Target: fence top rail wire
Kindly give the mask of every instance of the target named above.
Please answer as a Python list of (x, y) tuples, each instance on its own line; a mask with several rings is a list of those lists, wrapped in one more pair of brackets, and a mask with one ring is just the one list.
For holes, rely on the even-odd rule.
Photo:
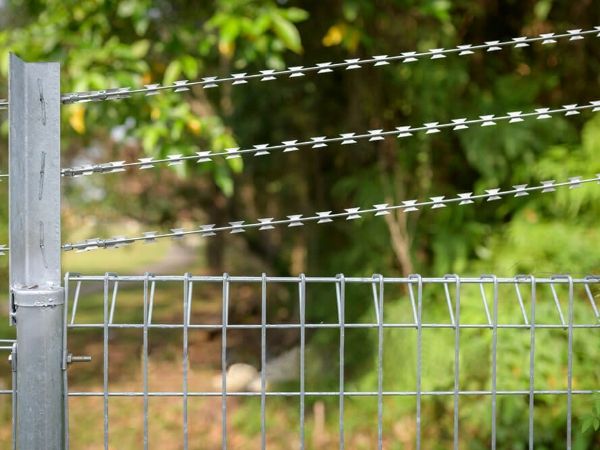
[[(560, 298), (566, 294), (557, 288), (565, 285), (571, 293), (574, 286), (580, 287), (581, 307), (589, 303), (593, 314), (580, 314), (578, 322), (573, 324), (578, 328), (600, 328), (600, 319), (594, 293), (589, 287), (600, 286), (600, 276), (592, 275), (577, 278), (570, 275), (537, 276), (531, 275), (519, 275), (512, 277), (499, 277), (494, 275), (462, 276), (451, 274), (440, 277), (426, 277), (416, 274), (403, 277), (384, 277), (376, 273), (370, 277), (347, 277), (342, 274), (331, 277), (297, 276), (232, 276), (226, 273), (219, 276), (195, 275), (156, 275), (148, 273), (144, 275), (123, 276), (113, 273), (101, 275), (86, 275), (67, 273), (65, 277), (65, 286), (76, 283), (72, 300), (71, 318), (68, 326), (74, 328), (93, 328), (104, 327), (103, 323), (94, 323), (88, 313), (84, 322), (76, 321), (82, 290), (82, 283), (104, 283), (106, 302), (110, 296), (110, 314), (102, 319), (112, 328), (138, 328), (144, 326), (155, 328), (182, 328), (182, 323), (165, 323), (153, 316), (156, 295), (162, 283), (184, 282), (186, 286), (196, 284), (260, 284), (263, 290), (267, 284), (297, 284), (301, 286), (309, 284), (335, 285), (338, 311), (338, 322), (318, 320), (314, 322), (292, 323), (227, 323), (230, 329), (256, 329), (264, 326), (270, 329), (308, 328), (312, 329), (335, 328), (340, 325), (341, 304), (339, 298), (340, 285), (405, 285), (408, 290), (404, 296), (412, 306), (411, 312), (407, 312), (409, 321), (398, 322), (399, 317), (395, 317), (393, 322), (380, 319), (375, 306), (377, 322), (359, 322), (343, 321), (346, 328), (411, 328), (419, 324), (426, 328), (444, 328), (457, 326), (461, 328), (488, 328), (495, 325), (504, 328), (519, 328), (528, 327), (531, 321), (526, 312), (524, 296), (520, 286), (541, 286), (538, 290), (539, 301), (549, 301), (553, 308), (551, 323), (539, 322), (534, 325), (540, 328), (563, 328), (567, 326)], [(143, 323), (115, 323), (115, 309), (120, 293), (124, 290), (131, 292), (131, 283), (143, 288), (145, 293), (150, 295), (150, 311), (146, 311), (148, 319)], [(424, 320), (417, 314), (414, 288), (418, 288), (421, 296), (426, 286), (437, 286), (439, 297), (448, 303), (448, 321), (443, 320), (439, 317), (432, 323)], [(465, 303), (471, 303), (481, 311), (480, 318), (461, 322), (457, 320), (451, 306), (453, 302), (449, 288), (451, 284), (459, 291), (463, 285), (478, 285), (480, 289), (472, 290), (464, 298)], [(513, 314), (512, 320), (498, 322), (496, 313), (490, 314), (489, 301), (490, 293), (486, 293), (485, 285), (495, 287), (491, 295), (495, 305), (500, 297), (504, 304), (518, 305)], [(206, 322), (190, 321), (189, 316), (184, 326), (199, 329), (216, 329), (224, 325), (210, 319)], [(514, 285), (514, 290), (498, 291), (499, 286)], [(588, 323), (590, 318), (595, 318), (595, 323)], [(323, 295), (319, 293), (319, 300), (324, 301)], [(545, 291), (539, 290), (546, 285)], [(491, 317), (496, 317), (494, 324)]]
[(517, 37), (504, 41), (497, 40), (489, 41), (478, 45), (468, 44), (458, 45), (452, 48), (437, 48), (422, 52), (411, 51), (392, 56), (386, 55), (379, 55), (363, 59), (359, 58), (347, 59), (342, 62), (325, 62), (307, 66), (292, 66), (282, 70), (269, 69), (250, 74), (245, 72), (232, 74), (228, 76), (208, 76), (196, 81), (179, 80), (167, 85), (150, 84), (135, 88), (127, 87), (85, 92), (75, 92), (62, 95), (62, 102), (66, 104), (110, 100), (117, 100), (129, 97), (134, 94), (144, 94), (149, 97), (164, 91), (181, 92), (189, 91), (192, 86), (200, 86), (206, 89), (213, 88), (225, 83), (236, 85), (247, 84), (249, 80), (271, 81), (279, 77), (297, 78), (313, 72), (320, 74), (329, 73), (336, 69), (354, 70), (370, 66), (377, 67), (387, 65), (393, 62), (410, 63), (425, 59), (434, 60), (444, 59), (449, 55), (467, 56), (472, 54), (476, 51), (496, 52), (505, 47), (521, 48), (530, 46), (531, 43), (539, 42), (543, 45), (555, 44), (560, 39), (567, 39), (571, 41), (583, 40), (585, 36), (595, 35), (600, 38), (600, 25), (590, 29), (574, 29), (561, 33), (543, 33), (538, 36), (528, 37)]
[(143, 170), (155, 168), (157, 164), (165, 164), (169, 166), (181, 165), (185, 161), (195, 161), (199, 163), (211, 162), (213, 157), (223, 157), (229, 159), (239, 158), (245, 155), (258, 156), (270, 155), (272, 151), (288, 152), (297, 151), (301, 148), (308, 147), (318, 150), (328, 146), (332, 143), (338, 143), (342, 146), (356, 144), (360, 141), (366, 140), (370, 142), (381, 141), (387, 137), (394, 136), (401, 138), (411, 137), (414, 133), (423, 132), (427, 135), (438, 133), (445, 129), (450, 128), (454, 131), (464, 130), (476, 125), (483, 127), (495, 126), (499, 122), (506, 122), (512, 124), (523, 122), (526, 118), (534, 118), (538, 120), (550, 119), (555, 115), (563, 113), (567, 116), (579, 115), (580, 111), (589, 110), (596, 112), (600, 111), (600, 100), (594, 100), (582, 105), (574, 104), (565, 105), (560, 108), (538, 108), (530, 112), (517, 111), (509, 112), (503, 115), (487, 114), (480, 115), (478, 119), (457, 118), (445, 123), (435, 122), (428, 122), (421, 126), (399, 126), (392, 130), (375, 129), (360, 133), (354, 132), (342, 133), (336, 137), (319, 136), (311, 137), (306, 140), (293, 139), (284, 141), (280, 144), (258, 144), (242, 149), (238, 147), (225, 149), (224, 151), (199, 151), (192, 155), (172, 154), (160, 159), (145, 157), (133, 162), (117, 161), (99, 164), (93, 164), (70, 168), (65, 168), (60, 171), (64, 177), (75, 177), (96, 174), (119, 173), (123, 172), (130, 168), (135, 168)]
[[(344, 391), (342, 395), (350, 397), (376, 397), (380, 395), (385, 396), (408, 396), (412, 397), (417, 395), (430, 396), (451, 396), (455, 395), (466, 396), (498, 395), (507, 396), (511, 395), (520, 396), (529, 394), (540, 395), (592, 395), (600, 392), (600, 390), (586, 389), (571, 390), (561, 389), (540, 389), (532, 390), (517, 389), (513, 390), (477, 390), (413, 391)], [(110, 397), (141, 397), (146, 395), (152, 397), (183, 397), (184, 395), (194, 397), (260, 397), (263, 393), (259, 392), (235, 391), (189, 391), (185, 392), (169, 391), (123, 391), (117, 392), (111, 391), (106, 393)], [(268, 391), (263, 394), (267, 397), (296, 397), (303, 396), (320, 397), (331, 396), (340, 397), (340, 391), (307, 391), (303, 392), (293, 391)], [(79, 392), (69, 392), (68, 395), (74, 397), (101, 397), (106, 394), (100, 391), (81, 391)]]
[(183, 228), (173, 229), (169, 232), (161, 232), (150, 231), (134, 237), (119, 236), (106, 239), (95, 238), (75, 243), (69, 243), (63, 244), (63, 250), (68, 251), (72, 250), (83, 251), (95, 250), (101, 248), (117, 248), (140, 241), (147, 243), (152, 243), (159, 239), (168, 238), (179, 239), (185, 236), (198, 234), (204, 237), (212, 237), (218, 232), (242, 233), (249, 229), (257, 229), (261, 231), (274, 229), (278, 225), (286, 225), (290, 228), (302, 226), (309, 222), (315, 222), (321, 224), (333, 222), (334, 219), (343, 218), (347, 221), (361, 219), (366, 214), (373, 214), (377, 216), (387, 215), (396, 210), (400, 210), (406, 213), (416, 211), (422, 207), (429, 207), (433, 209), (445, 208), (449, 204), (456, 203), (460, 206), (472, 204), (477, 200), (496, 201), (508, 196), (520, 197), (527, 196), (531, 192), (550, 193), (561, 187), (577, 188), (584, 184), (596, 182), (600, 184), (600, 173), (593, 177), (585, 178), (579, 176), (570, 178), (562, 183), (554, 180), (542, 181), (540, 185), (530, 186), (526, 184), (515, 185), (510, 189), (503, 190), (499, 188), (487, 189), (481, 194), (475, 194), (471, 192), (461, 193), (454, 197), (435, 196), (426, 201), (406, 200), (397, 205), (390, 205), (386, 203), (376, 204), (371, 208), (362, 209), (358, 207), (346, 208), (344, 212), (323, 211), (307, 217), (302, 214), (289, 215), (286, 219), (260, 218), (256, 223), (245, 223), (245, 221), (235, 221), (223, 226), (217, 226), (213, 224), (202, 225), (197, 229), (187, 230)]
[(401, 277), (387, 277), (377, 274), (370, 276), (345, 276), (341, 274), (334, 276), (311, 276), (307, 275), (291, 276), (272, 276), (266, 275), (246, 276), (231, 275), (226, 273), (222, 275), (195, 275), (191, 274), (177, 275), (162, 275), (150, 273), (142, 275), (122, 275), (112, 272), (108, 272), (102, 275), (88, 275), (69, 271), (65, 276), (65, 281), (88, 282), (114, 281), (123, 282), (142, 282), (147, 281), (170, 282), (181, 282), (185, 281), (194, 282), (221, 283), (225, 281), (231, 283), (260, 283), (264, 281), (268, 283), (337, 283), (342, 280), (346, 283), (369, 284), (382, 282), (388, 284), (407, 284), (416, 285), (420, 283), (427, 284), (484, 284), (488, 285), (499, 284), (547, 284), (566, 285), (573, 284), (577, 285), (600, 284), (600, 274), (591, 274), (583, 276), (575, 276), (568, 274), (559, 274), (539, 276), (531, 274), (523, 274), (510, 277), (503, 277), (490, 274), (483, 274), (479, 276), (460, 276), (452, 274), (435, 277), (425, 277), (417, 274)]

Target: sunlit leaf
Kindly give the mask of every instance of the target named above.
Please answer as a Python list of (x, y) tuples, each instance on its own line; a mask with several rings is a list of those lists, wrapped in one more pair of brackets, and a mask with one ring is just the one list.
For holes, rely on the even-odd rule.
[(79, 134), (84, 134), (86, 130), (85, 119), (85, 109), (83, 104), (75, 104), (70, 107), (69, 123), (74, 130)]
[(296, 53), (301, 53), (302, 51), (301, 39), (298, 31), (294, 24), (280, 15), (277, 11), (272, 14), (273, 23), (273, 27), (276, 34), (282, 41), (288, 49)]
[(150, 47), (150, 43), (148, 40), (144, 39), (143, 40), (139, 40), (132, 44), (130, 48), (131, 48), (131, 53), (134, 58), (142, 58), (146, 56)]
[(171, 85), (175, 81), (180, 78), (182, 66), (180, 60), (174, 60), (168, 65), (163, 78), (163, 85)]

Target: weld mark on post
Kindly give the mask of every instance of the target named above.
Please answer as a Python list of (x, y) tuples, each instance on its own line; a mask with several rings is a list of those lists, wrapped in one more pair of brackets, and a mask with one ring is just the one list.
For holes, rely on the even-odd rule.
[(41, 220), (39, 223), (40, 243), (40, 249), (44, 265), (44, 266), (47, 270), (48, 267), (47, 260), (46, 261), (45, 241), (44, 224)]
[(38, 199), (42, 201), (44, 187), (45, 169), (46, 152), (41, 152), (41, 165), (40, 169), (39, 188)]
[(39, 97), (40, 104), (41, 108), (41, 120), (43, 125), (45, 126), (47, 122), (46, 105), (45, 97), (44, 97), (42, 80), (38, 78), (37, 83), (38, 83)]

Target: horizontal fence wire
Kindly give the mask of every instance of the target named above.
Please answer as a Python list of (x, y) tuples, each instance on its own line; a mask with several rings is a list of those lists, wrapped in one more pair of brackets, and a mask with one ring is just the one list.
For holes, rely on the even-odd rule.
[(421, 60), (438, 60), (443, 59), (450, 55), (467, 56), (472, 54), (476, 51), (497, 52), (506, 47), (513, 48), (529, 47), (531, 43), (539, 42), (543, 45), (555, 44), (560, 39), (571, 41), (581, 40), (588, 36), (600, 37), (600, 25), (588, 30), (578, 29), (569, 30), (564, 33), (543, 33), (538, 36), (530, 37), (517, 37), (504, 41), (495, 40), (476, 45), (469, 44), (459, 45), (453, 48), (437, 48), (422, 52), (414, 51), (404, 52), (399, 55), (379, 55), (364, 59), (359, 58), (347, 59), (342, 62), (324, 62), (309, 66), (294, 66), (281, 70), (267, 69), (252, 74), (244, 73), (235, 73), (228, 76), (209, 76), (197, 81), (179, 80), (167, 85), (151, 84), (136, 88), (126, 87), (94, 91), (69, 93), (62, 96), (62, 102), (66, 104), (110, 100), (118, 100), (127, 98), (134, 94), (143, 94), (147, 96), (152, 96), (164, 91), (181, 92), (189, 91), (191, 86), (200, 86), (205, 89), (217, 87), (222, 84), (227, 83), (234, 85), (240, 85), (247, 84), (249, 80), (272, 81), (279, 77), (298, 78), (310, 73), (325, 74), (337, 69), (354, 70), (369, 66), (375, 67), (387, 65), (393, 62), (406, 63), (412, 63)]
[(416, 211), (420, 208), (429, 207), (433, 209), (445, 208), (449, 204), (467, 205), (473, 204), (478, 200), (489, 202), (500, 200), (508, 196), (519, 197), (526, 196), (533, 192), (546, 193), (555, 192), (557, 188), (566, 187), (573, 189), (589, 183), (600, 183), (600, 173), (593, 177), (585, 178), (580, 176), (572, 177), (562, 183), (554, 180), (542, 181), (538, 186), (528, 186), (527, 184), (515, 185), (510, 189), (503, 190), (499, 188), (487, 189), (483, 194), (475, 194), (471, 192), (461, 193), (454, 197), (435, 196), (426, 201), (406, 200), (397, 205), (377, 204), (370, 208), (362, 209), (358, 207), (347, 208), (344, 212), (323, 211), (311, 216), (303, 216), (302, 214), (290, 215), (285, 219), (261, 218), (255, 223), (245, 223), (245, 221), (236, 221), (220, 226), (213, 224), (202, 225), (196, 229), (188, 229), (180, 228), (161, 233), (153, 231), (146, 232), (141, 235), (131, 237), (119, 236), (107, 239), (95, 238), (75, 243), (66, 243), (62, 245), (64, 251), (87, 251), (122, 247), (136, 242), (153, 243), (160, 239), (168, 238), (179, 239), (189, 235), (199, 235), (203, 237), (213, 237), (219, 232), (227, 232), (231, 234), (242, 233), (249, 229), (256, 229), (260, 231), (271, 230), (280, 225), (285, 225), (289, 228), (302, 226), (309, 222), (315, 222), (319, 224), (331, 223), (336, 219), (355, 220), (363, 218), (363, 215), (372, 214), (379, 216), (387, 215), (396, 210), (408, 213)]
[(269, 155), (274, 151), (286, 153), (309, 147), (318, 150), (326, 147), (330, 144), (335, 143), (345, 146), (354, 144), (366, 140), (370, 142), (380, 141), (388, 137), (406, 138), (412, 136), (416, 133), (433, 134), (438, 133), (445, 129), (456, 131), (465, 130), (472, 126), (489, 127), (501, 122), (512, 124), (523, 122), (526, 118), (534, 118), (538, 120), (550, 119), (559, 114), (566, 116), (578, 115), (582, 111), (590, 110), (594, 112), (600, 111), (600, 99), (582, 105), (574, 104), (565, 105), (560, 108), (537, 108), (531, 112), (513, 111), (503, 115), (487, 114), (481, 115), (476, 119), (458, 118), (445, 123), (435, 122), (426, 123), (422, 126), (399, 126), (392, 130), (375, 129), (362, 133), (353, 132), (343, 133), (336, 137), (319, 136), (311, 137), (306, 140), (286, 140), (279, 144), (257, 144), (247, 148), (229, 148), (222, 151), (199, 151), (192, 155), (172, 154), (162, 158), (145, 157), (133, 162), (115, 161), (99, 164), (89, 164), (78, 167), (62, 168), (61, 175), (67, 177), (75, 177), (96, 174), (120, 173), (132, 168), (144, 170), (153, 168), (160, 163), (169, 166), (179, 165), (186, 161), (194, 161), (198, 163), (210, 162), (215, 157), (223, 157), (227, 159), (239, 158), (243, 156), (264, 156)]
[[(535, 442), (534, 418), (541, 396), (558, 396), (566, 399), (564, 448), (571, 448), (574, 397), (599, 393), (598, 387), (574, 371), (573, 332), (585, 333), (586, 343), (593, 339), (600, 327), (597, 299), (600, 294), (600, 276), (574, 277), (568, 275), (499, 277), (492, 275), (476, 277), (444, 276), (372, 277), (311, 277), (236, 276), (156, 275), (124, 276), (108, 273), (103, 275), (66, 274), (65, 279), (67, 297), (69, 338), (88, 329), (101, 331), (103, 338), (102, 350), (96, 355), (102, 358), (102, 390), (70, 389), (67, 395), (72, 399), (90, 397), (103, 398), (104, 442), (107, 448), (110, 438), (110, 401), (117, 398), (143, 398), (143, 448), (148, 448), (154, 416), (149, 415), (149, 398), (178, 398), (181, 402), (181, 431), (185, 449), (190, 438), (188, 409), (193, 401), (221, 399), (221, 414), (212, 415), (215, 427), (221, 422), (221, 448), (228, 448), (228, 431), (235, 413), (229, 398), (260, 400), (261, 448), (266, 448), (268, 430), (276, 425), (266, 420), (270, 402), (276, 398), (297, 399), (298, 415), (297, 442), (299, 448), (304, 448), (306, 401), (312, 398), (339, 398), (337, 415), (340, 450), (351, 434), (345, 430), (345, 398), (373, 398), (377, 403), (377, 417), (370, 448), (382, 448), (390, 431), (385, 398), (414, 398), (412, 410), (415, 421), (414, 448), (420, 449), (425, 443), (423, 407), (438, 398), (451, 398), (453, 449), (461, 446), (461, 423), (460, 404), (470, 397), (489, 398), (490, 448), (495, 448), (497, 442), (498, 402), (503, 397), (520, 396), (529, 399), (520, 406), (520, 413), (528, 417), (526, 440), (532, 449)], [(178, 330), (182, 333), (180, 390), (160, 384), (163, 389), (150, 389), (149, 370), (153, 356), (149, 351), (150, 332)], [(137, 376), (143, 380), (141, 389), (111, 390), (109, 342), (117, 331), (141, 329), (141, 374), (126, 374), (129, 380)], [(317, 329), (330, 329), (338, 332), (339, 366), (339, 389), (312, 389), (314, 381), (308, 375), (312, 359), (307, 358), (308, 333)], [(226, 337), (239, 331), (260, 332), (259, 348), (260, 360), (254, 388), (232, 388), (228, 375), (234, 361)], [(373, 330), (376, 334), (372, 359), (377, 376), (376, 389), (364, 388), (347, 380), (345, 360), (354, 350), (345, 346), (348, 333), (357, 328)], [(220, 382), (211, 389), (198, 390), (190, 388), (204, 372), (196, 372), (190, 368), (191, 349), (204, 353), (202, 340), (189, 340), (190, 333), (202, 330), (221, 334)], [(298, 340), (294, 366), (298, 389), (281, 389), (271, 378), (270, 365), (274, 357), (267, 347), (267, 336), (282, 330), (297, 334)], [(488, 388), (467, 388), (460, 382), (473, 366), (461, 365), (461, 346), (465, 341), (461, 333), (474, 328), (488, 332), (489, 351), (489, 357), (478, 361), (477, 366), (486, 365), (489, 369)], [(424, 387), (425, 362), (432, 351), (447, 335), (439, 335), (440, 341), (425, 339), (423, 331), (444, 329), (454, 332), (452, 372), (450, 386)], [(522, 332), (530, 343), (526, 350), (528, 363), (519, 368), (524, 376), (514, 378), (523, 385), (509, 389), (499, 387), (500, 362), (508, 348), (498, 346), (499, 330)], [(556, 370), (564, 375), (564, 383), (548, 388), (536, 375), (536, 352), (543, 351), (549, 345), (535, 335), (545, 328), (565, 337), (564, 366)], [(389, 388), (398, 375), (386, 373), (384, 363), (408, 346), (413, 347), (415, 361), (406, 361), (407, 370), (414, 371), (414, 383)], [(291, 321), (280, 322), (266, 310), (275, 299), (278, 288), (288, 288), (298, 307)], [(252, 291), (259, 313), (241, 323), (231, 314), (248, 301), (247, 290)], [(349, 302), (361, 303), (371, 319), (364, 322), (346, 321)], [(210, 319), (200, 314), (209, 297), (204, 289), (211, 289), (221, 308)], [(311, 319), (316, 304), (334, 306), (330, 316)], [(401, 339), (388, 334), (393, 329), (403, 329), (412, 334)], [(181, 317), (169, 313), (178, 304)], [(447, 312), (441, 316), (430, 313), (434, 309)], [(403, 314), (392, 314), (402, 305)], [(281, 403), (272, 406), (281, 411)], [(573, 380), (579, 375), (576, 389)]]

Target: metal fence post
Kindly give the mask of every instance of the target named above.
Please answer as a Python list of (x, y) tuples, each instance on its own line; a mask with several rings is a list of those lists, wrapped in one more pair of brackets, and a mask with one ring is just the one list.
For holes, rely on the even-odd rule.
[(10, 192), (9, 197), (10, 221), (10, 265), (11, 317), (17, 329), (16, 394), (16, 446), (22, 450), (63, 450), (65, 425), (63, 375), (64, 362), (63, 333), (64, 291), (61, 285), (60, 251), (60, 67), (58, 63), (26, 63), (11, 53), (10, 57), (9, 100), (9, 120), (10, 124), (9, 147)]

